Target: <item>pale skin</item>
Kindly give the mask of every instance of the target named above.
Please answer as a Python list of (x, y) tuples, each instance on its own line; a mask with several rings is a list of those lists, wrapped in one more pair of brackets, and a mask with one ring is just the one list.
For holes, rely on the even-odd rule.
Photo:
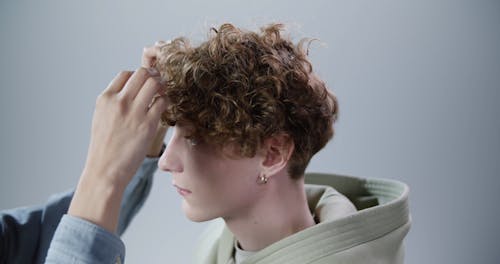
[[(162, 146), (166, 128), (160, 126), (161, 113), (166, 109), (167, 103), (165, 97), (158, 97), (152, 105), (151, 104), (160, 87), (156, 79), (143, 67), (133, 72), (124, 71), (118, 74), (109, 85), (99, 96), (97, 100), (92, 125), (91, 138), (86, 162), (67, 214), (82, 218), (101, 226), (111, 232), (115, 232), (117, 225), (121, 200), (126, 186), (137, 170), (145, 156), (158, 156)], [(143, 64), (148, 61), (143, 58)], [(145, 52), (143, 57), (147, 57)]]
[[(170, 172), (174, 185), (182, 196), (182, 207), (187, 217), (194, 221), (203, 221), (222, 217), (242, 248), (249, 251), (258, 251), (275, 242), (315, 224), (308, 207), (304, 189), (304, 179), (294, 180), (288, 175), (287, 166), (294, 149), (293, 142), (284, 133), (267, 139), (255, 157), (232, 157), (222, 154), (233, 151), (235, 146), (226, 146), (224, 150), (219, 150), (205, 142), (197, 142), (186, 137), (190, 128), (188, 124), (177, 124), (174, 128), (173, 134), (158, 163), (159, 168), (163, 171)], [(167, 103), (163, 98), (156, 101), (148, 111), (144, 110), (151, 101), (158, 88), (154, 78), (142, 73), (144, 68), (133, 73), (121, 73), (102, 94), (109, 94), (96, 104), (91, 140), (87, 161), (68, 213), (90, 221), (114, 232), (116, 228), (123, 191), (137, 169), (145, 155), (159, 153), (166, 129), (158, 126), (160, 113), (165, 109)], [(162, 42), (158, 42), (153, 46), (144, 48), (142, 66), (148, 69), (153, 63)], [(268, 179), (267, 184), (259, 183), (258, 178), (264, 174)], [(128, 98), (127, 105), (120, 101), (122, 97)], [(123, 126), (123, 120), (128, 121), (129, 126)], [(125, 111), (121, 107), (133, 105)], [(112, 143), (110, 135), (117, 141)], [(102, 121), (109, 125), (99, 125)]]

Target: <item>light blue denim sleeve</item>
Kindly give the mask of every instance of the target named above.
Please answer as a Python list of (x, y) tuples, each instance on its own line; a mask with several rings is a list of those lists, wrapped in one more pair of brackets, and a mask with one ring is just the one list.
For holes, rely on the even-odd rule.
[(158, 158), (146, 158), (125, 190), (121, 206), (119, 221), (117, 228), (117, 235), (108, 231), (97, 225), (82, 219), (68, 215), (63, 216), (58, 226), (50, 245), (45, 263), (123, 263), (125, 255), (125, 248), (123, 243), (119, 237), (125, 230), (132, 219), (140, 209), (144, 203), (150, 191), (153, 179), (153, 175), (157, 168), (157, 164)]
[(81, 263), (97, 264), (102, 263), (123, 263), (125, 255), (125, 246), (119, 237), (99, 226), (82, 219), (68, 215), (64, 215), (55, 233), (49, 249), (45, 263), (56, 264)]
[[(67, 211), (73, 195), (73, 190), (53, 195), (49, 199), (44, 205), (18, 208), (0, 211), (0, 264), (7, 263), (44, 263), (52, 239), (55, 231), (62, 217)], [(152, 185), (153, 175), (157, 168), (157, 164), (158, 158), (146, 158), (127, 187), (124, 194), (121, 206), (121, 211), (117, 233), (121, 235), (125, 230), (134, 216), (140, 209), (147, 198)]]
[(52, 195), (46, 204), (38, 206), (24, 207), (0, 211), (0, 263), (34, 263), (36, 264), (43, 263), (51, 240), (54, 232), (62, 216), (67, 210), (73, 194), (73, 190), (58, 194)]
[(160, 158), (146, 158), (125, 190), (122, 200), (119, 221), (117, 228), (117, 234), (122, 235), (133, 218), (139, 211), (149, 195), (153, 182), (153, 176), (157, 168), (157, 163)]

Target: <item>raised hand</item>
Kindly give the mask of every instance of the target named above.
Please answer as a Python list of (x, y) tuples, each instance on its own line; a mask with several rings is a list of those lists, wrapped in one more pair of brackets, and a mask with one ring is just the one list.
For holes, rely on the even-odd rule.
[(159, 83), (149, 72), (146, 68), (140, 68), (134, 72), (120, 72), (97, 99), (92, 125), (91, 137), (86, 164), (68, 212), (71, 215), (80, 217), (95, 223), (113, 232), (116, 228), (121, 200), (124, 189), (133, 176), (152, 145), (158, 130), (161, 114), (166, 109), (167, 103), (165, 97), (161, 96), (161, 91)]

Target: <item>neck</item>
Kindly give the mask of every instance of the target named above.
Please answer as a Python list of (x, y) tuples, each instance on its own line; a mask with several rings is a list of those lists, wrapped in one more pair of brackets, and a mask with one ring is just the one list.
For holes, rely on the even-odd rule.
[(261, 185), (261, 195), (250, 208), (246, 208), (235, 214), (224, 218), (227, 226), (235, 236), (241, 248), (247, 251), (258, 251), (284, 238), (316, 224), (309, 210), (307, 200), (304, 189), (304, 184), (303, 180), (293, 180), (285, 173), (274, 175), (266, 184)]

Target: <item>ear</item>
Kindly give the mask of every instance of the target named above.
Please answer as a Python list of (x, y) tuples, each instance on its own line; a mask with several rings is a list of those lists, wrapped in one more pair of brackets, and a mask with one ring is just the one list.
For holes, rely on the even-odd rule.
[(294, 150), (294, 144), (292, 139), (286, 134), (277, 134), (279, 135), (274, 135), (264, 141), (263, 148), (263, 153), (264, 158), (261, 164), (263, 172), (267, 177), (271, 177), (286, 167), (288, 163)]

